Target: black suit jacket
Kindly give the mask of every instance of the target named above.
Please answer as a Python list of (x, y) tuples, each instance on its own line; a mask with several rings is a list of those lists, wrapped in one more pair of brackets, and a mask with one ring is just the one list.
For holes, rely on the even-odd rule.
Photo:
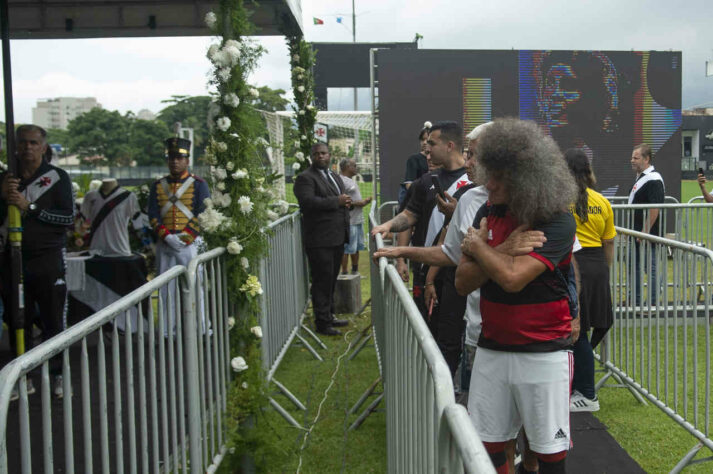
[(344, 193), (345, 189), (341, 178), (330, 170), (328, 172), (339, 188), (339, 193), (334, 192), (333, 186), (329, 185), (320, 171), (311, 166), (297, 176), (293, 189), (295, 195), (299, 203), (303, 218), (303, 227), (305, 248), (324, 247), (329, 247), (341, 245), (348, 241), (349, 227), (349, 211), (344, 207), (339, 207), (338, 196)]

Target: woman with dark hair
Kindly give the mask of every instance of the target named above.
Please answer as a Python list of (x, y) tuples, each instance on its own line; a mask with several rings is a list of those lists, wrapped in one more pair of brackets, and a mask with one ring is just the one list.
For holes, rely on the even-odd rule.
[[(594, 367), (593, 348), (597, 346), (613, 323), (611, 291), (609, 283), (609, 268), (612, 264), (614, 247), (613, 240), (616, 234), (614, 226), (612, 209), (609, 201), (593, 189), (596, 183), (589, 159), (583, 150), (574, 148), (565, 151), (565, 158), (577, 185), (577, 198), (572, 210), (577, 226), (576, 235), (582, 246), (581, 250), (575, 254), (580, 273), (580, 304), (581, 330), (579, 339), (575, 342), (573, 350), (574, 364), (573, 391), (570, 402), (570, 412), (599, 411), (599, 402), (594, 389)], [(590, 340), (588, 334), (590, 328), (594, 329)]]
[(405, 176), (404, 180), (401, 184), (398, 199), (399, 205), (404, 205), (406, 194), (412, 183), (418, 179), (424, 174), (429, 171), (426, 157), (428, 149), (427, 141), (430, 133), (431, 122), (426, 121), (418, 136), (420, 145), (419, 153), (413, 154), (407, 159)]

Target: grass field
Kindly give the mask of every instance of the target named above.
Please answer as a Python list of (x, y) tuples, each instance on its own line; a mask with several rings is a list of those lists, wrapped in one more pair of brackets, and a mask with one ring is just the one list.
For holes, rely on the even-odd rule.
[[(357, 416), (347, 413), (362, 394), (379, 376), (374, 346), (369, 345), (352, 360), (348, 361), (350, 343), (354, 343), (361, 330), (369, 326), (371, 313), (368, 306), (360, 316), (344, 315), (339, 317), (350, 319), (351, 323), (342, 337), (320, 337), (329, 348), (325, 351), (317, 347), (324, 360), (320, 362), (313, 358), (305, 348), (298, 344), (293, 344), (275, 375), (275, 379), (282, 383), (306, 405), (307, 412), (299, 411), (283, 396), (276, 391), (272, 394), (304, 427), (313, 428), (302, 451), (304, 432), (292, 427), (274, 409), (268, 409), (266, 416), (270, 431), (281, 440), (282, 451), (274, 453), (268, 461), (266, 472), (295, 472), (301, 455), (302, 461), (301, 472), (308, 473), (346, 472), (377, 473), (386, 472), (386, 432), (384, 404), (369, 417), (358, 430), (347, 431)], [(369, 262), (367, 252), (362, 252), (360, 258), (360, 274), (369, 275)], [(370, 295), (369, 279), (362, 279), (362, 299), (365, 303)], [(362, 408), (363, 409), (374, 399), (373, 395)], [(334, 384), (329, 388), (333, 376)], [(311, 327), (311, 317), (307, 323)], [(377, 394), (383, 389), (379, 386)], [(325, 390), (329, 390), (325, 399)]]

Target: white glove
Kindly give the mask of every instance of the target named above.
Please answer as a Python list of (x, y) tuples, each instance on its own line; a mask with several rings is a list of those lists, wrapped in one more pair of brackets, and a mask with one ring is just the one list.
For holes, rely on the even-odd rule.
[(180, 239), (177, 235), (173, 234), (169, 234), (164, 238), (164, 242), (170, 247), (175, 250), (178, 251), (184, 248), (187, 244)]

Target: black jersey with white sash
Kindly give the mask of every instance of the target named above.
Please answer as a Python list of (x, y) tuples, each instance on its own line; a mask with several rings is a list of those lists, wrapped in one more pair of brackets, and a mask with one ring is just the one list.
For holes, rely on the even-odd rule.
[[(65, 247), (67, 239), (66, 233), (67, 227), (72, 225), (74, 220), (74, 208), (71, 181), (67, 173), (63, 170), (44, 161), (30, 179), (21, 179), (19, 189), (26, 199), (37, 206), (36, 210), (27, 212), (22, 216), (23, 236), (22, 248), (23, 254), (32, 255)], [(7, 202), (0, 197), (0, 215), (7, 226)], [(0, 178), (4, 179), (4, 173)]]

